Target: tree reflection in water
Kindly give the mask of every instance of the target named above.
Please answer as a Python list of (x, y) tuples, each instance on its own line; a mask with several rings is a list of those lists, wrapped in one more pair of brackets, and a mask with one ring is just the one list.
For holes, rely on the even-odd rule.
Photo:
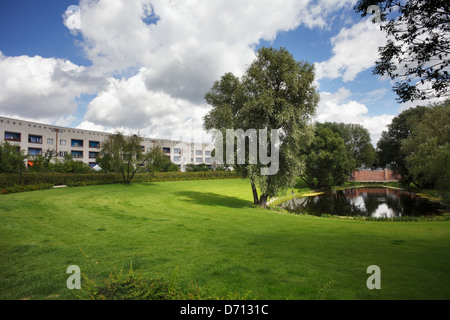
[(319, 216), (325, 214), (344, 216), (362, 216), (382, 218), (390, 218), (408, 216), (423, 216), (438, 215), (440, 206), (439, 204), (420, 197), (413, 193), (402, 190), (397, 190), (386, 188), (356, 188), (329, 192), (315, 196), (300, 198), (295, 198), (282, 204), (283, 208), (294, 213), (303, 214), (310, 214)]

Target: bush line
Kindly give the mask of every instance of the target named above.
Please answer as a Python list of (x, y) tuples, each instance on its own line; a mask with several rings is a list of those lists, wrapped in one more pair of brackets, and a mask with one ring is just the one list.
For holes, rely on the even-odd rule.
[[(116, 184), (123, 183), (123, 179), (121, 174), (111, 173), (93, 173), (85, 174), (63, 173), (36, 173), (28, 172), (21, 175), (17, 174), (0, 174), (0, 194), (34, 190), (50, 188), (57, 185), (65, 185), (70, 187), (77, 186), (99, 185), (108, 184)], [(213, 172), (170, 172), (148, 173), (137, 173), (131, 183), (153, 182), (176, 181), (201, 180), (224, 179), (232, 179), (240, 177), (234, 172), (211, 171)]]

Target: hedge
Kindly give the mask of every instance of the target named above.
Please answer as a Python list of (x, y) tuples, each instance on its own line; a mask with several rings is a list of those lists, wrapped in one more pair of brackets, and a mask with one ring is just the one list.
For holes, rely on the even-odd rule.
[[(56, 185), (79, 186), (107, 184), (123, 183), (122, 174), (108, 173), (71, 174), (67, 173), (37, 173), (27, 172), (22, 174), (22, 181), (19, 174), (0, 174), (0, 193), (4, 193), (17, 192), (26, 189), (40, 189), (36, 186), (42, 186), (51, 187)], [(140, 182), (175, 181), (192, 180), (230, 179), (239, 177), (233, 172), (163, 172), (159, 173), (137, 173), (132, 180), (133, 183)], [(25, 188), (22, 186), (35, 186), (32, 188)]]

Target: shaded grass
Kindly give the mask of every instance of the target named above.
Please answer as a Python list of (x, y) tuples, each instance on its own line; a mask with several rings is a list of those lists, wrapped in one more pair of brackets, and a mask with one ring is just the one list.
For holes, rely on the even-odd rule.
[[(225, 296), (230, 292), (237, 292), (244, 296), (250, 290), (252, 299), (450, 299), (450, 293), (450, 222), (422, 222), (394, 224), (332, 219), (284, 214), (253, 207), (249, 183), (239, 180), (222, 180), (218, 181), (195, 181), (112, 185), (46, 190), (0, 196), (0, 299), (72, 299), (76, 294), (66, 288), (67, 266), (76, 265), (91, 279), (104, 280), (114, 270), (131, 266), (149, 278), (168, 278), (178, 269), (177, 282), (186, 286), (194, 282), (220, 296)], [(368, 290), (366, 268), (371, 265), (379, 265), (382, 273), (382, 290)]]

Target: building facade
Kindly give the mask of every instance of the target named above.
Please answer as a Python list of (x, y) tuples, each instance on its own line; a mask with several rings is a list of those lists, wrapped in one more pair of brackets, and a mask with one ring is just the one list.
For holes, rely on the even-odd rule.
[[(0, 142), (6, 141), (22, 150), (28, 155), (44, 155), (48, 150), (53, 151), (57, 158), (63, 159), (65, 155), (71, 154), (75, 160), (83, 161), (93, 167), (96, 165), (96, 158), (100, 151), (103, 141), (113, 134), (113, 133), (56, 126), (4, 117), (0, 117)], [(213, 165), (211, 153), (214, 148), (212, 144), (176, 141), (143, 137), (141, 148), (146, 152), (157, 146), (161, 147), (165, 155), (174, 163), (179, 166), (181, 171), (185, 171), (188, 164), (205, 164), (209, 166)]]

